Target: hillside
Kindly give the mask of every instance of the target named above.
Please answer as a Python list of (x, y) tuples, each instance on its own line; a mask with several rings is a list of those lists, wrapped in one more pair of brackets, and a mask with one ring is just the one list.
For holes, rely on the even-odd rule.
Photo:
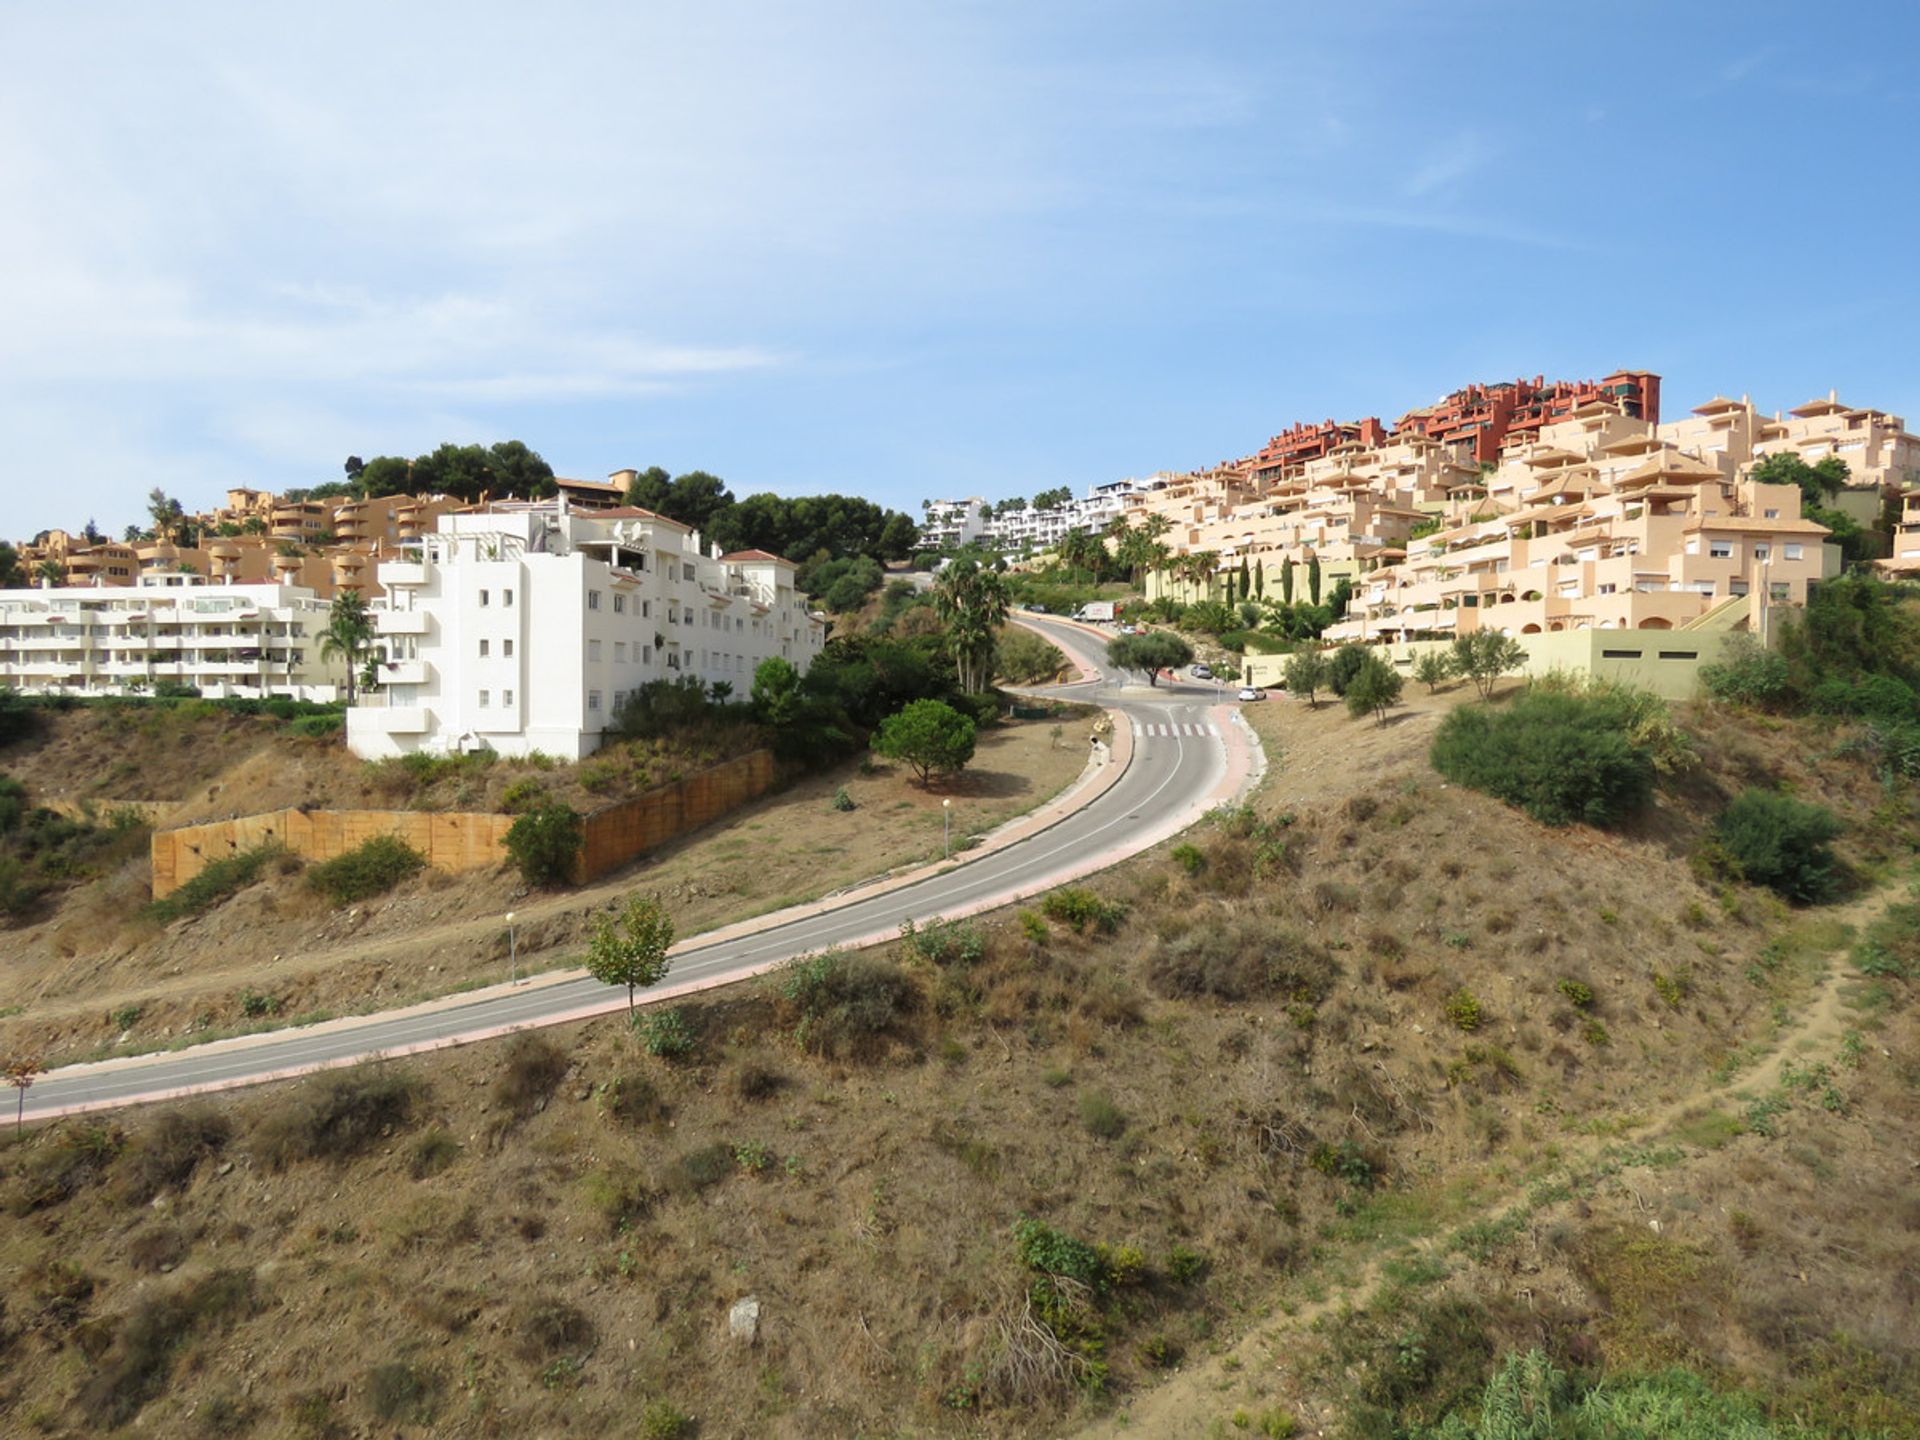
[[(585, 889), (532, 894), (508, 865), (455, 876), (428, 871), (371, 900), (340, 906), (313, 892), (295, 863), (275, 864), (221, 905), (200, 914), (165, 920), (149, 915), (150, 872), (144, 830), (122, 835), (94, 858), (99, 877), (52, 895), (6, 930), (7, 959), (0, 967), (0, 1053), (30, 1052), (56, 1062), (387, 1006), (505, 978), (510, 955), (503, 915), (515, 910), (517, 953), (523, 972), (577, 964), (581, 937), (592, 919), (640, 882), (670, 897), (683, 935), (738, 920), (924, 861), (940, 851), (943, 800), (951, 801), (956, 838), (984, 832), (1045, 802), (1081, 774), (1085, 748), (1054, 742), (1054, 721), (1004, 722), (986, 731), (970, 768), (938, 793), (921, 788), (901, 767), (857, 761), (789, 778), (780, 789)], [(577, 766), (465, 761), (364, 765), (338, 746), (218, 714), (188, 724), (165, 714), (116, 738), (113, 711), (58, 714), (45, 739), (0, 751), (0, 767), (23, 781), (32, 802), (83, 795), (110, 812), (114, 791), (88, 790), (87, 754), (116, 745), (139, 776), (180, 775), (161, 768), (174, 748), (216, 758), (195, 764), (194, 792), (162, 810), (161, 824), (300, 803), (393, 807), (502, 803), (510, 789), (532, 787), (585, 808), (739, 748), (725, 733), (693, 745), (641, 740), (610, 749)], [(619, 777), (611, 789), (595, 778), (603, 770)], [(835, 808), (840, 789), (853, 809)]]
[[(1703, 759), (1628, 833), (1549, 829), (1432, 773), (1424, 747), (1455, 694), (1417, 701), (1385, 727), (1280, 702), (1251, 709), (1274, 760), (1256, 804), (1037, 912), (926, 933), (882, 956), (832, 963), (686, 1007), (693, 1053), (668, 1062), (613, 1019), (412, 1064), (33, 1133), (4, 1152), (9, 1345), (0, 1416), (56, 1434), (94, 1433), (137, 1417), (145, 1433), (600, 1433), (613, 1425), (700, 1436), (1103, 1433), (1380, 1435), (1473, 1397), (1502, 1352), (1538, 1345), (1562, 1366), (1630, 1372), (1684, 1362), (1716, 1385), (1756, 1384), (1829, 1433), (1915, 1434), (1915, 1218), (1906, 1193), (1915, 1084), (1909, 986), (1879, 954), (1916, 961), (1914, 912), (1893, 910), (1911, 876), (1912, 806), (1809, 724), (1692, 714)], [(1843, 906), (1795, 913), (1760, 891), (1701, 882), (1687, 863), (1705, 815), (1756, 774), (1823, 798), (1853, 823), (1840, 848), (1861, 881)], [(1882, 924), (1872, 978), (1846, 969), (1851, 941)], [(729, 1309), (749, 1295), (761, 1302), (756, 1340), (729, 1338)]]

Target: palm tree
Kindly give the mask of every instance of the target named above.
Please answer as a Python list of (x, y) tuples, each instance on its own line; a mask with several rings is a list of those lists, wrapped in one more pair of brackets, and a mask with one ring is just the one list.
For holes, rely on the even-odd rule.
[(356, 695), (359, 665), (371, 648), (375, 628), (364, 598), (357, 591), (343, 590), (335, 599), (330, 609), (328, 623), (322, 633), (320, 652), (323, 659), (345, 659), (347, 703), (352, 706)]
[(933, 597), (936, 614), (947, 627), (947, 645), (955, 660), (961, 690), (968, 693), (984, 692), (991, 677), (995, 633), (1008, 617), (1010, 602), (1005, 580), (1000, 574), (969, 559), (950, 562), (934, 581)]

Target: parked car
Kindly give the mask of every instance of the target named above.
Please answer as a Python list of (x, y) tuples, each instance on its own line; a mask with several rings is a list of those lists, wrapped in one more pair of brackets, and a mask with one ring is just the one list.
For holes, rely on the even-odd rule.
[(1202, 662), (1191, 665), (1189, 673), (1192, 678), (1199, 679), (1213, 679), (1213, 673), (1210, 667)]
[(1139, 628), (1131, 623), (1120, 625), (1120, 633), (1124, 635), (1131, 635), (1139, 633)]
[(1242, 687), (1238, 693), (1238, 699), (1243, 702), (1258, 701), (1266, 698), (1266, 691), (1251, 687)]
[(1044, 615), (1049, 613), (1048, 608), (1043, 604), (1035, 603), (1030, 605), (1026, 608), (1030, 613)]

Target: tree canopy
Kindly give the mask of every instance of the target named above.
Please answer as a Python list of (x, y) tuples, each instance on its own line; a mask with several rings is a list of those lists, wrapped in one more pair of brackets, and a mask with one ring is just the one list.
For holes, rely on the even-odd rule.
[(675, 926), (657, 898), (636, 896), (630, 898), (618, 917), (603, 915), (590, 935), (586, 965), (589, 974), (602, 983), (627, 987), (630, 1012), (634, 1007), (636, 990), (658, 984), (671, 970), (668, 953), (675, 936)]
[(1157, 686), (1158, 672), (1191, 663), (1193, 659), (1193, 647), (1183, 638), (1170, 632), (1156, 630), (1134, 635), (1121, 635), (1108, 643), (1108, 662), (1118, 668), (1146, 671), (1151, 686)]
[(761, 549), (800, 562), (822, 555), (830, 559), (864, 555), (880, 561), (904, 560), (912, 553), (919, 527), (905, 513), (888, 510), (860, 497), (835, 494), (785, 497), (763, 491), (737, 500), (723, 478), (698, 469), (673, 478), (663, 467), (653, 466), (639, 473), (628, 486), (627, 501), (702, 531), (703, 537), (727, 550)]
[(958, 773), (973, 757), (978, 732), (974, 720), (940, 700), (926, 699), (913, 701), (896, 714), (883, 719), (872, 743), (876, 753), (906, 762), (925, 788), (934, 774)]

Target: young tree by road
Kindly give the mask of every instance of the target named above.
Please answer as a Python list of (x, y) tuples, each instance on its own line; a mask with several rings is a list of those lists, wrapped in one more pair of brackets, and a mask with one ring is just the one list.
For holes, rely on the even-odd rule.
[(1474, 683), (1483, 700), (1490, 700), (1494, 686), (1500, 677), (1526, 664), (1527, 652), (1518, 641), (1497, 631), (1479, 630), (1455, 638), (1449, 657), (1450, 667), (1454, 673), (1469, 679)]
[(8, 1061), (4, 1071), (6, 1082), (17, 1090), (16, 1128), (23, 1126), (25, 1097), (43, 1067), (39, 1061), (28, 1058), (19, 1058)]
[(1109, 664), (1126, 670), (1144, 670), (1148, 675), (1150, 686), (1157, 686), (1157, 675), (1162, 670), (1173, 669), (1193, 661), (1193, 648), (1184, 638), (1166, 631), (1149, 631), (1141, 634), (1120, 636), (1109, 642), (1107, 656)]
[(923, 699), (911, 702), (900, 711), (882, 721), (871, 747), (879, 754), (904, 761), (918, 775), (922, 788), (928, 788), (933, 773), (957, 773), (972, 759), (978, 731), (974, 721), (941, 700)]
[(619, 917), (603, 916), (590, 936), (586, 967), (590, 975), (605, 984), (627, 986), (630, 1012), (634, 1009), (636, 990), (658, 984), (672, 968), (667, 953), (676, 935), (673, 923), (656, 898), (635, 896), (629, 899)]
[(1379, 723), (1384, 723), (1387, 710), (1400, 699), (1404, 681), (1400, 673), (1377, 653), (1367, 652), (1362, 662), (1347, 683), (1344, 698), (1350, 714), (1356, 719), (1370, 712), (1375, 714)]
[(1284, 670), (1284, 684), (1291, 695), (1304, 696), (1312, 708), (1317, 708), (1316, 691), (1328, 684), (1328, 661), (1322, 652), (1311, 650), (1299, 650), (1289, 657)]

